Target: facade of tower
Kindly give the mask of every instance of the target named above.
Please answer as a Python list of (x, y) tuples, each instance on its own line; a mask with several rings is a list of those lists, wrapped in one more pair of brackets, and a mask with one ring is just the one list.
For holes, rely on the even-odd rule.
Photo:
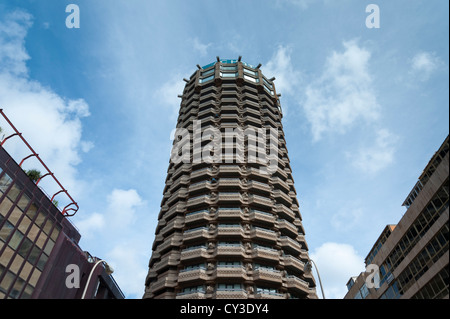
[(259, 299), (317, 298), (315, 281), (309, 267), (305, 267), (310, 261), (281, 121), (282, 111), (273, 81), (262, 74), (259, 68), (238, 60), (219, 60), (197, 69), (186, 83), (181, 99), (181, 104), (158, 222), (146, 279), (144, 298), (193, 299), (222, 299), (226, 298)]

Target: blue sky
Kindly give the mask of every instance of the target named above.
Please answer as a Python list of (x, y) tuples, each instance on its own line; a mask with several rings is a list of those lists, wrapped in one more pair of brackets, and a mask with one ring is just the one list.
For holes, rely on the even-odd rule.
[[(327, 297), (343, 298), (348, 278), (364, 270), (363, 260), (386, 224), (397, 223), (405, 211), (401, 205), (427, 163), (449, 132), (448, 70), (449, 48), (448, 1), (428, 1), (288, 0), (266, 1), (165, 1), (9, 0), (0, 2), (0, 105), (81, 206), (78, 214), (70, 219), (82, 232), (81, 247), (110, 262), (115, 269), (114, 277), (129, 298), (141, 298), (167, 170), (171, 146), (170, 133), (175, 127), (184, 78), (196, 71), (196, 64), (206, 65), (216, 58), (237, 58), (240, 54), (246, 62), (255, 65), (261, 62), (263, 74), (274, 77), (284, 114), (283, 125), (310, 254), (319, 268)], [(66, 28), (66, 6), (73, 3), (80, 7), (80, 29)], [(380, 28), (366, 28), (366, 5), (376, 3), (380, 10)], [(11, 142), (6, 149), (19, 158), (23, 149)], [(27, 167), (37, 165), (30, 160)]]

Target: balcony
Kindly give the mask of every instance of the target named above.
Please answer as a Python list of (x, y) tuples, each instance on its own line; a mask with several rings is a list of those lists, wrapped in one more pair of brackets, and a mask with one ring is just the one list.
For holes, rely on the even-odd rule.
[(252, 180), (246, 185), (251, 189), (253, 189), (255, 190), (263, 193), (267, 195), (270, 195), (271, 189), (270, 185), (260, 182)]
[(240, 245), (232, 245), (218, 243), (216, 250), (216, 256), (237, 256), (241, 257), (245, 256), (245, 250), (243, 246), (239, 244)]
[(219, 278), (231, 278), (236, 279), (245, 280), (249, 279), (247, 277), (245, 268), (241, 266), (239, 267), (231, 267), (221, 266), (219, 265), (216, 269), (216, 277)]
[(264, 223), (273, 225), (276, 219), (275, 215), (274, 215), (271, 213), (264, 212), (255, 210), (251, 210), (249, 217), (251, 221), (255, 223), (256, 222)]
[(278, 262), (280, 256), (278, 251), (274, 249), (258, 247), (254, 247), (252, 251), (252, 257), (256, 259), (261, 259), (273, 262)]
[(250, 195), (249, 198), (249, 204), (260, 205), (258, 206), (267, 207), (271, 207), (273, 206), (272, 199), (257, 195)]
[(173, 247), (178, 247), (181, 245), (182, 239), (182, 235), (178, 233), (176, 233), (171, 236), (167, 238), (158, 246), (157, 247), (157, 251), (160, 253), (164, 253), (168, 248)]
[(284, 219), (279, 219), (277, 220), (278, 228), (282, 233), (289, 235), (293, 237), (297, 237), (299, 233), (297, 227), (288, 221)]
[(269, 230), (264, 228), (256, 227), (255, 227), (251, 230), (250, 235), (253, 240), (255, 240), (259, 239), (274, 244), (277, 242), (277, 235), (275, 231)]
[(290, 255), (284, 255), (283, 257), (283, 261), (285, 268), (293, 270), (297, 272), (302, 272), (303, 274), (305, 264), (303, 262), (296, 258)]
[(181, 283), (197, 281), (202, 281), (207, 280), (209, 276), (207, 275), (206, 270), (207, 269), (201, 268), (197, 269), (194, 269), (180, 272), (178, 278), (178, 282)]
[(306, 294), (310, 293), (309, 292), (309, 284), (305, 281), (295, 276), (290, 275), (286, 277), (286, 286), (289, 290), (293, 290), (305, 293)]
[(170, 254), (164, 256), (160, 261), (155, 263), (153, 266), (151, 270), (160, 273), (161, 270), (167, 267), (172, 266), (178, 266), (180, 259), (180, 254), (178, 253), (168, 253)]
[(219, 224), (217, 228), (217, 236), (230, 237), (244, 237), (244, 230), (241, 225), (237, 224), (229, 224), (231, 225), (223, 224)]
[(182, 250), (180, 258), (180, 261), (185, 261), (190, 260), (201, 259), (210, 257), (210, 256), (207, 251), (206, 247), (200, 247), (198, 248), (190, 249), (186, 249)]
[(207, 294), (203, 291), (196, 291), (192, 292), (180, 293), (177, 294), (176, 299), (205, 299), (206, 295)]
[(280, 271), (276, 270), (269, 269), (263, 268), (258, 268), (253, 271), (253, 278), (255, 282), (274, 283), (281, 283), (282, 281), (282, 276)]
[(276, 204), (274, 207), (273, 205), (275, 213), (277, 213), (280, 218), (285, 218), (285, 219), (294, 221), (296, 216), (295, 215), (293, 211), (289, 208), (282, 204)]
[(280, 190), (278, 189), (277, 189), (272, 192), (273, 196), (277, 201), (282, 203), (289, 207), (292, 203), (292, 199), (291, 197)]
[(212, 295), (214, 295), (213, 298), (218, 299), (248, 299), (246, 291), (242, 289), (238, 289), (234, 290), (235, 289), (231, 290), (216, 290), (216, 292)]
[(232, 219), (236, 220), (238, 219), (242, 219), (243, 217), (243, 213), (240, 208), (228, 208), (222, 207), (217, 210), (217, 217), (219, 220)]
[(301, 244), (296, 241), (293, 239), (287, 236), (281, 236), (279, 242), (280, 242), (280, 246), (287, 251), (294, 254), (294, 255), (298, 255), (302, 253)]
[(193, 208), (202, 205), (211, 203), (209, 196), (210, 195), (199, 195), (201, 196), (192, 197), (187, 200), (186, 207), (189, 208)]
[(176, 276), (164, 276), (156, 281), (156, 282), (151, 284), (150, 287), (150, 292), (153, 293), (165, 288), (174, 288), (177, 284)]
[(200, 239), (204, 239), (205, 240), (211, 238), (212, 236), (209, 232), (208, 228), (206, 227), (197, 227), (199, 228), (195, 228), (189, 229), (184, 231), (183, 236), (184, 243), (186, 243)]
[(286, 299), (285, 295), (281, 293), (267, 292), (262, 291), (260, 292), (256, 292), (255, 295), (255, 299)]
[(202, 211), (197, 211), (186, 214), (185, 218), (185, 222), (186, 226), (200, 222), (204, 221), (208, 221), (212, 219), (211, 215), (210, 215), (209, 211), (205, 210), (200, 210)]
[(181, 230), (184, 226), (184, 217), (179, 216), (177, 217), (166, 223), (166, 224), (163, 228), (159, 233), (165, 237), (168, 232), (175, 230)]

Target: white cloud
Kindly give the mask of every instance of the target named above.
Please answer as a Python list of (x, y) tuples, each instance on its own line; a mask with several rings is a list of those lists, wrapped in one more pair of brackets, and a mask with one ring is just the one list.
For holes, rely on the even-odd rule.
[(200, 42), (200, 41), (196, 36), (195, 38), (190, 41), (192, 41), (193, 47), (196, 51), (200, 53), (201, 56), (206, 56), (208, 52), (208, 48), (213, 44), (211, 43), (205, 44)]
[(276, 76), (275, 85), (277, 93), (286, 94), (290, 94), (294, 93), (294, 90), (300, 81), (301, 74), (292, 67), (291, 57), (292, 51), (289, 47), (280, 45), (269, 61), (262, 66), (261, 69), (263, 73), (266, 77), (271, 78), (272, 76)]
[(345, 133), (348, 129), (357, 124), (375, 121), (379, 116), (379, 108), (374, 91), (372, 87), (372, 81), (368, 65), (371, 53), (369, 51), (359, 46), (355, 40), (342, 43), (346, 51), (340, 52), (334, 52), (328, 57), (325, 68), (322, 75), (318, 79), (307, 86), (305, 92), (305, 100), (302, 104), (308, 121), (310, 123), (314, 141), (320, 140), (325, 133)]
[(415, 55), (410, 61), (411, 67), (411, 75), (420, 80), (420, 81), (424, 81), (428, 80), (433, 73), (442, 65), (442, 61), (434, 53), (428, 52), (420, 52)]
[(365, 146), (360, 149), (354, 154), (347, 153), (347, 157), (352, 161), (353, 166), (363, 172), (370, 174), (375, 174), (389, 165), (394, 161), (395, 148), (397, 137), (386, 129), (379, 129), (376, 133), (375, 143)]
[(178, 96), (182, 94), (185, 86), (185, 82), (181, 80), (184, 77), (178, 73), (174, 75), (160, 87), (155, 91), (155, 96), (159, 102), (170, 109), (170, 116), (171, 120), (176, 120), (178, 116), (181, 100)]
[[(364, 271), (364, 259), (351, 245), (331, 242), (327, 242), (322, 245), (313, 252), (310, 256), (317, 265), (325, 293), (325, 297), (328, 299), (340, 299), (344, 297), (347, 291), (346, 284), (351, 277), (357, 275), (362, 271)], [(319, 280), (314, 270), (317, 287), (316, 289), (318, 296), (322, 297), (320, 289)]]
[[(72, 196), (83, 191), (85, 184), (77, 179), (77, 172), (76, 167), (81, 161), (80, 150), (87, 150), (86, 145), (82, 138), (82, 118), (89, 116), (89, 106), (83, 99), (69, 100), (58, 95), (49, 88), (29, 78), (29, 73), (26, 63), (30, 58), (25, 49), (25, 40), (28, 30), (32, 25), (32, 15), (22, 11), (15, 11), (6, 15), (0, 25), (0, 104), (5, 113), (28, 141)], [(17, 139), (10, 139), (4, 147), (18, 160), (30, 154)], [(60, 189), (56, 184), (46, 177), (41, 184), (50, 195)], [(38, 167), (33, 167), (43, 172), (44, 168), (35, 160), (31, 159), (24, 162), (24, 168), (29, 169), (32, 164)], [(67, 200), (63, 194), (56, 198), (62, 205)], [(10, 132), (8, 124), (0, 123), (6, 131)]]
[(350, 203), (351, 207), (340, 207), (336, 213), (331, 217), (331, 223), (334, 228), (340, 231), (348, 231), (358, 225), (363, 215), (363, 209), (360, 207), (356, 207), (354, 203)]
[[(150, 246), (148, 233), (143, 228), (142, 218), (145, 216), (151, 219), (154, 217), (146, 213), (146, 203), (135, 189), (124, 190), (122, 189), (113, 189), (106, 197), (106, 204), (104, 209), (100, 212), (96, 212), (87, 217), (76, 216), (77, 218), (75, 225), (79, 228), (82, 235), (82, 240), (90, 240), (88, 244), (83, 244), (83, 247), (89, 247), (95, 249), (91, 252), (95, 254), (102, 250), (102, 256), (97, 256), (105, 259), (114, 269), (114, 277), (123, 291), (127, 293), (128, 297), (135, 298), (141, 298), (144, 292), (144, 282), (148, 269), (147, 267), (149, 258)], [(95, 242), (101, 243), (102, 249), (98, 247), (92, 247), (92, 238), (95, 238)]]

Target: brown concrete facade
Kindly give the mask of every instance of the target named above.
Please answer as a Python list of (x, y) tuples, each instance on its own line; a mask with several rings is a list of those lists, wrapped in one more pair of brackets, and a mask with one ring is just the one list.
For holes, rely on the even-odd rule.
[[(193, 299), (216, 298), (260, 299), (316, 298), (315, 282), (311, 273), (305, 273), (304, 268), (309, 259), (307, 246), (281, 122), (282, 112), (272, 79), (266, 79), (259, 69), (238, 60), (221, 60), (200, 68), (188, 79), (181, 100), (177, 128), (185, 128), (189, 138), (175, 138), (172, 154), (190, 150), (186, 161), (170, 161), (147, 278), (144, 298)], [(227, 129), (273, 129), (277, 131), (276, 153), (270, 153), (267, 147), (261, 146), (269, 158), (276, 159), (276, 166), (270, 173), (264, 172), (265, 164), (249, 161), (249, 151), (256, 147), (250, 143), (253, 136), (236, 136), (232, 154), (212, 162), (194, 160), (200, 151), (195, 146), (195, 121), (200, 121), (203, 133), (208, 127), (216, 128), (215, 135), (224, 134)], [(206, 148), (208, 141), (200, 140), (201, 146)], [(263, 142), (269, 142), (268, 136)]]
[(368, 289), (364, 287), (366, 273), (362, 273), (358, 278), (351, 278), (348, 284), (349, 290), (345, 298), (359, 298), (376, 299), (380, 298), (393, 299), (431, 299), (448, 298), (449, 294), (449, 199), (449, 137), (444, 142), (427, 165), (414, 188), (404, 203), (408, 208), (406, 212), (395, 228), (391, 226), (389, 234), (381, 245), (379, 240), (374, 246), (366, 259), (366, 265), (373, 264), (380, 266), (380, 288)]

